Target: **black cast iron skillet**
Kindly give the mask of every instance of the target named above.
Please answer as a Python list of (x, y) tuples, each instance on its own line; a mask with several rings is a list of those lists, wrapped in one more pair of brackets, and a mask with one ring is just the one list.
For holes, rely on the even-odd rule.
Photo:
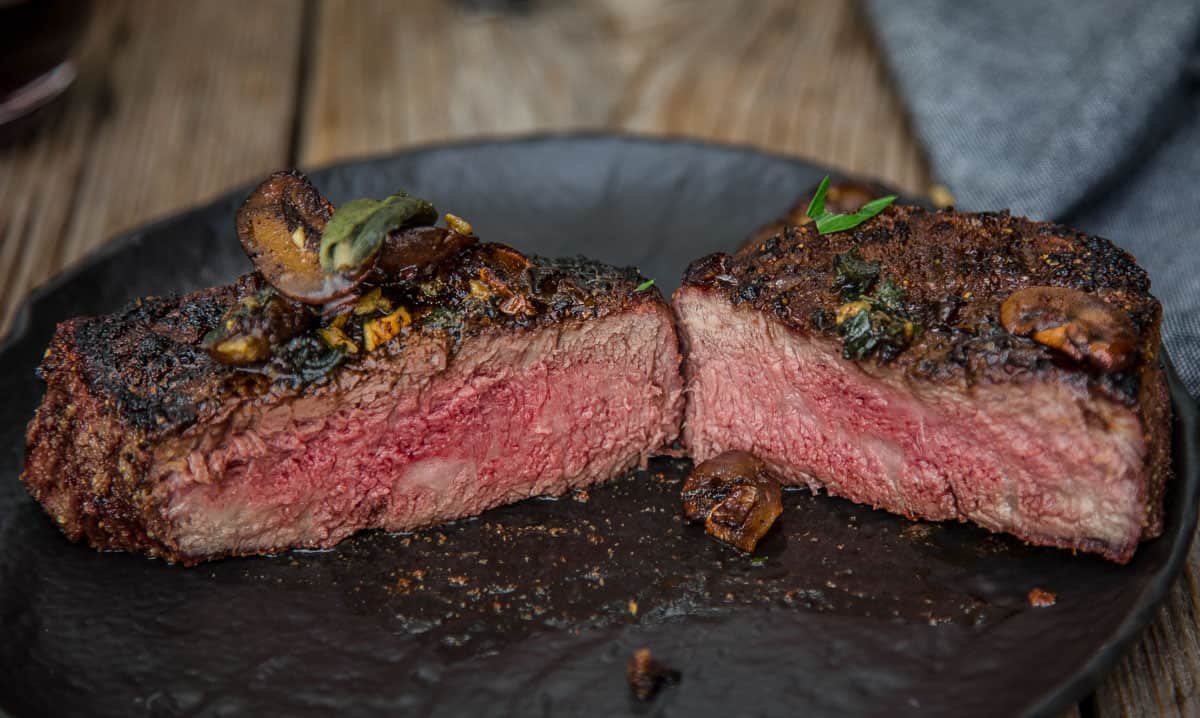
[[(0, 708), (14, 716), (421, 715), (607, 716), (858, 715), (985, 716), (1052, 715), (1086, 693), (1151, 617), (1183, 564), (1197, 519), (1197, 408), (1171, 371), (1176, 477), (1168, 489), (1166, 530), (1122, 568), (1090, 556), (1030, 547), (970, 526), (914, 523), (833, 498), (789, 491), (784, 516), (753, 557), (742, 556), (679, 520), (678, 487), (688, 462), (667, 460), (583, 495), (525, 502), (461, 522), (409, 535), (361, 534), (330, 551), (222, 561), (187, 569), (132, 555), (102, 554), (67, 542), (20, 485), (24, 428), (43, 391), (33, 372), (56, 322), (76, 314), (107, 312), (140, 295), (184, 291), (229, 280), (248, 266), (233, 233), (232, 217), (247, 189), (122, 236), (30, 297), (0, 355), (0, 626)], [(447, 145), (339, 165), (312, 173), (315, 183), (335, 202), (405, 188), (469, 219), (482, 237), (546, 255), (584, 254), (613, 263), (637, 265), (669, 293), (689, 259), (735, 245), (753, 229), (776, 216), (828, 171), (797, 160), (737, 147), (595, 134)], [(681, 672), (683, 680), (647, 704), (635, 703), (625, 682), (625, 663), (640, 646)], [(1025, 597), (1034, 586), (1058, 594), (1054, 607), (1032, 608)]]

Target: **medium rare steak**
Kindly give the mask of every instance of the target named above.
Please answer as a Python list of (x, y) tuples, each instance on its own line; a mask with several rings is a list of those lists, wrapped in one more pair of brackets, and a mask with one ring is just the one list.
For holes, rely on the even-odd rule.
[(687, 396), (683, 440), (696, 462), (736, 449), (760, 455), (789, 481), (913, 518), (968, 521), (1039, 544), (1096, 552), (1122, 564), (1131, 558), (1139, 541), (1161, 533), (1163, 486), (1169, 475), (1169, 404), (1159, 350), (1161, 305), (1149, 294), (1150, 281), (1130, 256), (1107, 241), (1063, 227), (996, 213), (972, 214), (896, 205), (851, 230), (821, 235), (813, 224), (788, 224), (761, 234), (733, 255), (714, 254), (692, 263), (674, 300), (686, 357)]
[[(438, 268), (324, 307), (322, 316), (282, 299), (257, 275), (183, 297), (141, 299), (114, 315), (69, 320), (59, 326), (40, 370), (47, 384), (45, 399), (28, 428), (25, 484), (69, 538), (103, 549), (137, 551), (188, 564), (229, 555), (270, 553), (291, 547), (328, 547), (362, 528), (410, 529), (470, 515), (501, 504), (603, 481), (639, 464), (677, 436), (682, 407), (680, 359), (671, 311), (656, 289), (639, 291), (638, 272), (585, 261), (526, 258), (504, 246), (442, 241), (453, 233), (428, 227), (440, 242)], [(270, 360), (245, 368), (218, 363), (204, 346), (205, 335), (240, 322), (237, 307), (278, 313), (274, 342), (283, 342)], [(297, 335), (300, 319), (316, 323)]]

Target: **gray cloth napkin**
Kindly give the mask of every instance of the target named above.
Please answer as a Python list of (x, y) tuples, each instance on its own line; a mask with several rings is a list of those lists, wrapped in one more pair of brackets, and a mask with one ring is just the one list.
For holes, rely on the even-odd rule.
[(865, 0), (866, 12), (939, 181), (952, 190), (960, 208), (970, 210), (1009, 209), (1034, 218), (1060, 221), (1108, 238), (1134, 254), (1151, 276), (1154, 293), (1164, 305), (1164, 342), (1192, 396), (1200, 395), (1200, 0), (1007, 0), (1003, 2), (950, 0)]

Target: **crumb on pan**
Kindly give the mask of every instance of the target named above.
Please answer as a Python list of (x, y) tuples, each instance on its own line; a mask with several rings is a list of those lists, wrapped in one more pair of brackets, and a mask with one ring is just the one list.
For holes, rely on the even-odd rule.
[(1034, 607), (1049, 607), (1055, 605), (1056, 601), (1056, 593), (1036, 587), (1029, 591), (1028, 596), (1029, 604)]
[(665, 684), (673, 684), (679, 682), (681, 676), (679, 672), (670, 668), (655, 660), (649, 648), (640, 648), (634, 652), (633, 656), (627, 667), (627, 679), (637, 699), (647, 701), (653, 698), (661, 686)]

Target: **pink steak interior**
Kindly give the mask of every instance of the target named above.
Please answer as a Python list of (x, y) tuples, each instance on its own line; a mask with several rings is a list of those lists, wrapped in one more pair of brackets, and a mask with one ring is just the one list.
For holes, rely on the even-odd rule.
[(401, 365), (372, 372), (330, 399), (317, 394), (255, 412), (243, 411), (218, 430), (189, 439), (191, 450), (165, 449), (184, 460), (164, 463), (159, 485), (174, 541), (186, 555), (215, 551), (250, 552), (290, 546), (326, 547), (363, 528), (408, 529), (481, 512), (498, 505), (608, 479), (640, 462), (676, 437), (682, 403), (677, 344), (670, 315), (662, 305), (649, 305), (612, 317), (481, 341), (468, 338), (448, 367), (439, 351), (407, 350)]
[(734, 449), (755, 452), (780, 470), (790, 481), (915, 518), (971, 520), (993, 530), (1010, 532), (1037, 543), (1100, 550), (1120, 560), (1129, 558), (1141, 535), (1146, 507), (1146, 443), (1135, 411), (1111, 401), (1086, 402), (1088, 387), (1036, 381), (993, 387), (909, 382), (898, 370), (844, 360), (835, 342), (802, 337), (769, 316), (733, 305), (700, 289), (685, 287), (674, 298), (687, 351), (688, 402), (683, 439), (697, 461)]

